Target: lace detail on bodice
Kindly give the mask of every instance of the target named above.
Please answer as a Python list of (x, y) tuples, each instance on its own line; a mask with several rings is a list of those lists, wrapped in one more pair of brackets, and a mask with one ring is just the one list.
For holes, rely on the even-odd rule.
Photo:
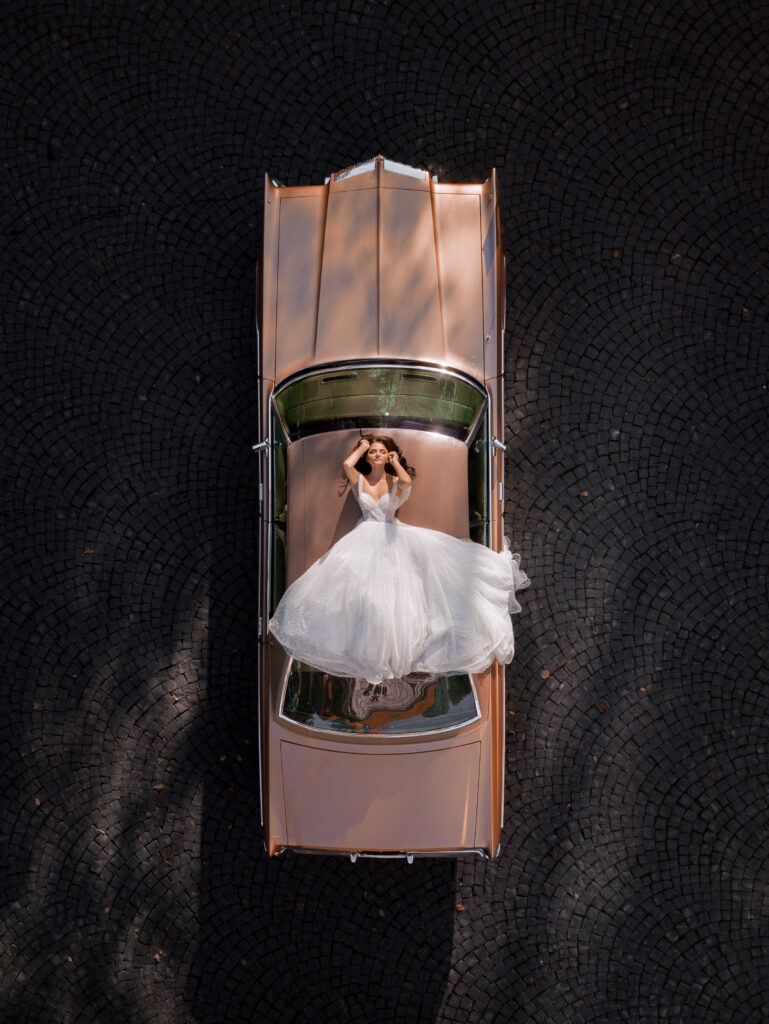
[(410, 485), (405, 488), (402, 494), (398, 495), (397, 486), (383, 495), (377, 500), (363, 490), (363, 475), (360, 473), (357, 488), (353, 490), (362, 512), (362, 519), (393, 523), (397, 509), (408, 499), (411, 489)]

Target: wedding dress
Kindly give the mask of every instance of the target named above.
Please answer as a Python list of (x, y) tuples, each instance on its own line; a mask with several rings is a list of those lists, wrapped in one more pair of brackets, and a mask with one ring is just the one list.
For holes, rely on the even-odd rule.
[(287, 588), (269, 624), (270, 631), (292, 657), (334, 675), (362, 678), (375, 683), (416, 673), (479, 673), (495, 659), (506, 664), (513, 658), (514, 642), (510, 612), (521, 611), (514, 594), (531, 582), (519, 566), (520, 556), (507, 550), (497, 552), (475, 542), (432, 530), (399, 522), (394, 515), (411, 493), (408, 485), (400, 496), (395, 486), (378, 500), (363, 490), (362, 474), (354, 492), (363, 514), (356, 526)]

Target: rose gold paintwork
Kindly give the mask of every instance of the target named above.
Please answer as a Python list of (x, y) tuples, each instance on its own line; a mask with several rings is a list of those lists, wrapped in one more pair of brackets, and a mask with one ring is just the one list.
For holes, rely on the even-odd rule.
[(497, 342), (502, 306), (498, 289), (501, 252), (497, 233), (496, 172), (482, 185), (446, 185), (385, 172), (379, 159), (374, 171), (327, 185), (281, 188), (265, 179), (264, 251), (262, 273), (262, 373), (275, 382), (304, 367), (335, 360), (380, 357), (417, 358), (464, 370), (480, 380), (496, 377), (502, 371)]
[[(344, 360), (408, 358), (469, 373), (490, 390), (492, 434), (502, 440), (504, 275), (494, 170), (486, 183), (475, 185), (442, 184), (386, 171), (380, 156), (372, 171), (317, 186), (279, 187), (265, 180), (264, 246), (259, 285), (262, 424), (267, 423), (269, 397), (275, 385), (295, 371)], [(270, 856), (286, 848), (311, 851), (434, 854), (475, 849), (493, 858), (499, 846), (504, 795), (504, 669), (495, 662), (474, 680), (481, 718), (452, 732), (400, 736), (333, 734), (310, 730), (279, 715), (287, 657), (267, 629), (263, 613), (261, 670), (262, 790), (265, 843)], [(340, 491), (341, 461), (354, 445), (358, 430), (315, 435), (294, 443), (289, 450), (289, 583), (356, 523), (360, 514), (349, 491)], [(390, 430), (419, 471), (411, 498), (398, 515), (402, 521), (467, 537), (465, 446), (445, 436), (405, 430)], [(492, 545), (501, 551), (503, 456), (492, 456)], [(265, 565), (269, 531), (262, 525), (262, 558)], [(435, 454), (445, 459), (450, 471), (438, 474)], [(262, 579), (261, 609), (267, 608), (266, 580)]]

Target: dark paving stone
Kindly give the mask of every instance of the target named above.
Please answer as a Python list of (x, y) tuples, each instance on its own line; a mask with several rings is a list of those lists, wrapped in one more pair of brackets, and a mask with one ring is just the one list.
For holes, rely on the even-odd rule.
[[(0, 1017), (11, 1024), (95, 1022), (352, 1021), (758, 1024), (769, 1019), (767, 576), (769, 475), (764, 461), (769, 378), (767, 250), (769, 137), (765, 6), (718, 3), (386, 3), (61, 3), (19, 1), (5, 10), (1, 49), (3, 374), (3, 681)], [(517, 624), (518, 657), (509, 672), (507, 822), (500, 861), (385, 864), (291, 857), (268, 863), (260, 846), (255, 720), (256, 466), (248, 448), (256, 435), (253, 267), (259, 251), (263, 171), (289, 184), (309, 182), (376, 152), (430, 168), (448, 180), (474, 180), (499, 167), (508, 273), (508, 528), (534, 581)]]

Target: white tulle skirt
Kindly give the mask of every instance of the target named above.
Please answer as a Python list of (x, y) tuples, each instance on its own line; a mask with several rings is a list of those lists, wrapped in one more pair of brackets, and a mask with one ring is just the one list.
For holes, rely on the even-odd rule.
[(510, 611), (521, 611), (514, 593), (530, 584), (519, 565), (520, 557), (506, 550), (498, 553), (478, 543), (395, 521), (362, 520), (287, 589), (268, 627), (291, 656), (332, 674), (364, 678), (372, 682), (419, 673), (440, 674), (483, 671), (494, 658), (505, 664), (513, 658), (514, 640)]

